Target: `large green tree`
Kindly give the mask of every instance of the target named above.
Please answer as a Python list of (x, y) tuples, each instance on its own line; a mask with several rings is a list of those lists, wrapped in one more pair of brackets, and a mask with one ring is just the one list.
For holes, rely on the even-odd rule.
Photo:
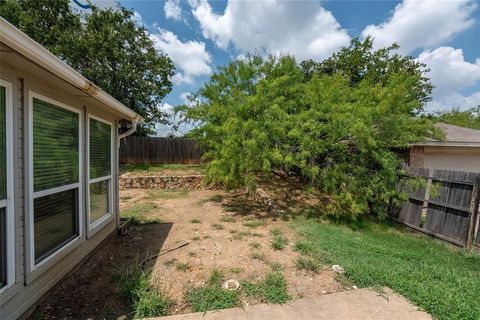
[(172, 85), (170, 79), (174, 73), (174, 66), (169, 57), (155, 48), (145, 28), (136, 24), (132, 17), (132, 12), (125, 9), (111, 10), (100, 10), (94, 7), (92, 12), (82, 17), (71, 11), (69, 0), (0, 0), (0, 15), (8, 20), (81, 73), (87, 78), (124, 104), (144, 117), (147, 122), (138, 129), (138, 134), (153, 134), (155, 123), (166, 121), (166, 116), (159, 108), (162, 99), (171, 91)]
[[(384, 215), (390, 200), (402, 196), (396, 192), (396, 185), (401, 174), (401, 161), (394, 150), (407, 147), (412, 143), (434, 132), (432, 122), (415, 116), (428, 98), (429, 86), (422, 67), (410, 58), (401, 57), (393, 58), (386, 54), (388, 48), (377, 51), (369, 48), (364, 55), (372, 57), (358, 63), (365, 65), (384, 65), (373, 70), (369, 67), (350, 72), (346, 65), (339, 71), (324, 72), (315, 68), (310, 72), (306, 72), (305, 63), (299, 65), (293, 57), (287, 56), (263, 58), (257, 55), (249, 56), (245, 59), (235, 61), (219, 69), (191, 100), (191, 106), (181, 108), (189, 119), (199, 122), (199, 127), (191, 133), (205, 145), (209, 179), (232, 188), (245, 185), (253, 187), (259, 174), (268, 174), (275, 170), (283, 170), (302, 179), (329, 197), (323, 208), (328, 214), (355, 219), (364, 214)], [(345, 61), (350, 61), (353, 69), (357, 67), (355, 59), (360, 48), (371, 46), (367, 38), (366, 43), (355, 40), (351, 46), (340, 51)], [(326, 65), (340, 54), (336, 54), (317, 66)]]

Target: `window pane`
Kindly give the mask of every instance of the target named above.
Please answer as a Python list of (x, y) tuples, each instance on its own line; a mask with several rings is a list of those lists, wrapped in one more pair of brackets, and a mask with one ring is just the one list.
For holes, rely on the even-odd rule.
[(6, 243), (6, 212), (5, 208), (1, 208), (0, 211), (0, 288), (5, 286), (7, 282), (7, 274), (6, 248), (7, 250)]
[(37, 263), (45, 258), (62, 246), (78, 235), (77, 206), (77, 189), (66, 191), (38, 198), (34, 200), (34, 232), (35, 262)]
[(102, 217), (110, 211), (109, 204), (109, 180), (106, 180), (95, 183), (90, 184), (90, 224), (94, 223), (97, 220)]
[(89, 148), (90, 156), (90, 178), (92, 179), (100, 177), (109, 176), (111, 173), (111, 125), (98, 121), (94, 119), (90, 119), (90, 150)]
[(34, 98), (33, 105), (33, 143), (34, 175), (34, 190), (38, 191), (75, 183), (79, 181), (78, 173), (79, 169), (79, 116), (78, 114)]
[(6, 194), (7, 187), (6, 174), (7, 173), (6, 166), (6, 91), (5, 87), (0, 87), (0, 199), (6, 199), (7, 195)]

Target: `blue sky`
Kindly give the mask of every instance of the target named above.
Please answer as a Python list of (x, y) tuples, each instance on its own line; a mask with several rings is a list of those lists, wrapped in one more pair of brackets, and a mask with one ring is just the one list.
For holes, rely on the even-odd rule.
[[(224, 65), (243, 54), (256, 50), (266, 53), (293, 53), (299, 60), (310, 58), (321, 60), (348, 43), (351, 38), (373, 35), (379, 48), (398, 41), (401, 54), (411, 55), (428, 65), (432, 82), (436, 87), (433, 94), (433, 101), (427, 105), (427, 110), (449, 109), (453, 107), (464, 109), (480, 104), (480, 2), (471, 0), (439, 0), (327, 1), (307, 0), (301, 1), (263, 0), (223, 1), (201, 0), (146, 0), (119, 0), (120, 4), (136, 13), (138, 22), (146, 26), (157, 48), (167, 53), (175, 63), (177, 71), (172, 92), (165, 98), (163, 108), (168, 111), (173, 106), (184, 103), (185, 95), (198, 89), (220, 65)], [(171, 126), (160, 126), (158, 135), (165, 135), (171, 131)], [(92, 1), (105, 4), (114, 0)], [(181, 127), (179, 134), (186, 131), (189, 127)]]

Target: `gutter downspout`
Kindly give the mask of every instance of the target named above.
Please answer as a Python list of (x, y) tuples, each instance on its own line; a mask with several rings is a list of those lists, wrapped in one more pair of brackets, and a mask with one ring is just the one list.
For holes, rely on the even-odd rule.
[(115, 201), (116, 205), (116, 209), (117, 215), (116, 213), (117, 234), (121, 236), (122, 225), (120, 219), (120, 214), (119, 201), (120, 197), (119, 193), (120, 187), (119, 179), (120, 181), (119, 158), (120, 140), (134, 133), (137, 129), (138, 124), (143, 123), (143, 118), (136, 116), (132, 121), (132, 127), (124, 133), (118, 135), (117, 139), (116, 158), (117, 159), (116, 164), (116, 172), (117, 182), (116, 180), (117, 187), (115, 188), (116, 192), (115, 191), (117, 200)]

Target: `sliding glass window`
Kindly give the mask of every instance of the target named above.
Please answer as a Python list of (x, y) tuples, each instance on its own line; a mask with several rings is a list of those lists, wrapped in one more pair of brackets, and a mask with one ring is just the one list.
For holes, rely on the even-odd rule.
[(59, 250), (80, 235), (79, 217), (80, 177), (80, 113), (74, 109), (49, 101), (34, 97), (32, 104), (32, 120), (33, 126), (32, 131), (33, 135), (32, 139), (33, 199), (33, 243), (34, 263), (38, 264)]
[(90, 229), (94, 227), (105, 219), (111, 215), (112, 209), (112, 139), (112, 124), (101, 119), (90, 115), (88, 120), (89, 128), (89, 182), (88, 186), (89, 198), (89, 217)]

